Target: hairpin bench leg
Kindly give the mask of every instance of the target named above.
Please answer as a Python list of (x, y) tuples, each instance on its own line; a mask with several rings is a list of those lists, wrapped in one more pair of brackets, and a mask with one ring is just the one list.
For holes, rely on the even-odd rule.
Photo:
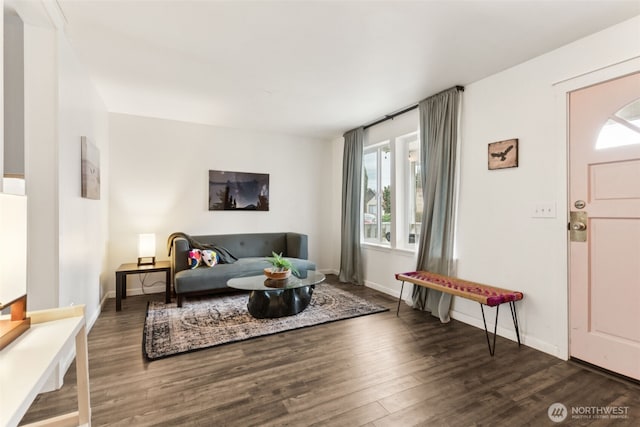
[(496, 339), (497, 328), (499, 308), (499, 305), (496, 306), (496, 314), (494, 330), (493, 335), (493, 346), (491, 346), (490, 342), (489, 335), (486, 323), (485, 316), (482, 303), (480, 303), (483, 320), (485, 331), (487, 342), (489, 349), (490, 355), (493, 357), (495, 353)]
[(513, 321), (519, 347), (521, 343), (519, 332), (519, 327), (516, 310), (515, 305), (515, 301), (510, 301), (510, 307)]
[(398, 300), (397, 311), (396, 315), (399, 316), (399, 310), (402, 297), (404, 284), (406, 282), (402, 281), (401, 289), (400, 294)]
[(421, 310), (425, 311), (426, 310), (427, 310), (426, 302), (427, 300), (429, 290), (425, 288), (423, 294), (423, 296)]

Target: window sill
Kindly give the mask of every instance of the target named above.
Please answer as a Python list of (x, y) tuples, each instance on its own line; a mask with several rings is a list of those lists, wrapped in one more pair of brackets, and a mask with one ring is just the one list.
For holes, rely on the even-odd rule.
[(369, 249), (384, 251), (388, 252), (392, 250), (392, 249), (389, 245), (379, 244), (368, 242), (361, 242), (361, 247)]
[(415, 250), (411, 249), (399, 248), (393, 248), (387, 245), (377, 244), (372, 243), (368, 242), (361, 242), (361, 248), (368, 250), (374, 250), (382, 252), (393, 253), (409, 257), (414, 257), (417, 252), (417, 247)]

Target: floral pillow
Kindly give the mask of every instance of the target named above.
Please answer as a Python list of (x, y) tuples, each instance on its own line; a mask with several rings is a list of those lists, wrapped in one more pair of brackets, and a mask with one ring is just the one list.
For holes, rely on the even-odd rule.
[(215, 266), (218, 262), (218, 257), (215, 251), (209, 250), (191, 249), (188, 254), (188, 262), (191, 269), (194, 269), (200, 266), (206, 266), (211, 267)]
[(201, 257), (204, 262), (206, 266), (211, 267), (215, 266), (217, 263), (217, 255), (215, 251), (211, 250), (202, 250), (201, 253)]
[(196, 268), (200, 265), (202, 261), (202, 257), (201, 252), (199, 249), (193, 249), (188, 252), (188, 262), (191, 269), (195, 269)]

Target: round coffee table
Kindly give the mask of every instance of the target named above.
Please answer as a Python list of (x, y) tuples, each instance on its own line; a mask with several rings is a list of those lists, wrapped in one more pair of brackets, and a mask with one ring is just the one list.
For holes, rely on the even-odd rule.
[(311, 270), (301, 271), (298, 277), (292, 274), (289, 278), (282, 280), (267, 279), (265, 275), (234, 278), (227, 281), (227, 286), (231, 288), (251, 291), (249, 297), (247, 308), (250, 314), (256, 318), (275, 318), (295, 315), (306, 309), (310, 302), (315, 285), (325, 281), (325, 274)]

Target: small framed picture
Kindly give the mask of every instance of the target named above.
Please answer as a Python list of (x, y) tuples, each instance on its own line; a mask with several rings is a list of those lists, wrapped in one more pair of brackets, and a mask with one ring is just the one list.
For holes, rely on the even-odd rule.
[(100, 200), (100, 154), (99, 150), (95, 145), (88, 141), (87, 137), (81, 135), (81, 197), (96, 200)]
[(491, 170), (518, 167), (518, 139), (506, 140), (488, 144), (488, 169)]

